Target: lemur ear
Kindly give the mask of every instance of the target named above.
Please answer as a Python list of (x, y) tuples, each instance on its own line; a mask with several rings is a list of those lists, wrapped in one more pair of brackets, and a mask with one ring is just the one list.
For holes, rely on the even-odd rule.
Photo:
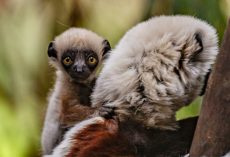
[(182, 52), (181, 57), (179, 61), (179, 68), (183, 67), (184, 63), (186, 66), (189, 62), (190, 65), (196, 64), (198, 62), (203, 62), (205, 57), (204, 56), (202, 52), (203, 50), (203, 46), (202, 37), (200, 33), (196, 33), (188, 37), (186, 35), (181, 38), (180, 41), (182, 43), (180, 52), (181, 51)]
[(195, 44), (196, 49), (191, 55), (189, 59), (190, 59), (190, 62), (195, 62), (199, 60), (200, 53), (203, 51), (203, 46), (202, 39), (200, 34), (196, 33), (194, 36), (195, 41), (196, 40), (194, 44)]
[(201, 54), (203, 50), (203, 46), (201, 34), (197, 33), (196, 33), (188, 39), (187, 40), (183, 47), (184, 55), (184, 60), (185, 58), (188, 59), (189, 64), (190, 63), (194, 63), (199, 61), (202, 60), (202, 54)]
[(56, 60), (57, 56), (57, 52), (54, 47), (54, 43), (55, 42), (51, 41), (48, 47), (48, 56), (51, 58), (55, 58)]
[(104, 57), (110, 52), (111, 48), (109, 41), (105, 39), (102, 43), (104, 47), (103, 48), (103, 52), (102, 56)]

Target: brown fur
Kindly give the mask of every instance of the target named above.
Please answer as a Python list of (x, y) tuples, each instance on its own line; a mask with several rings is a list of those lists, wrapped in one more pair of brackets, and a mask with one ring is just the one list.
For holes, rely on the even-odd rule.
[[(84, 120), (94, 113), (95, 109), (91, 107), (90, 100), (89, 96), (90, 96), (92, 91), (93, 85), (85, 86), (85, 84), (83, 88), (81, 84), (74, 83), (70, 83), (72, 84), (64, 84), (67, 86), (62, 88), (63, 90), (61, 94), (60, 95), (61, 105), (60, 124), (62, 129), (66, 129), (73, 126), (74, 125), (78, 122)], [(83, 98), (80, 97), (80, 93), (84, 95), (86, 96)], [(82, 93), (81, 92), (83, 91), (80, 90), (84, 90), (86, 92)], [(84, 102), (81, 102), (81, 99), (87, 99), (82, 101)]]
[(69, 154), (65, 157), (133, 157), (135, 156), (135, 152), (133, 149), (129, 149), (130, 147), (132, 148), (132, 146), (129, 141), (120, 134), (119, 134), (117, 121), (110, 119), (111, 120), (107, 120), (103, 123), (99, 123), (90, 125), (81, 132), (76, 135), (73, 139), (74, 140), (75, 140), (73, 147), (70, 149)]
[[(180, 128), (176, 131), (153, 129), (146, 129), (145, 127), (134, 121), (125, 122), (119, 122), (113, 119), (105, 119), (101, 121), (95, 121), (89, 124), (84, 125), (80, 124), (81, 126), (76, 125), (69, 133), (61, 144), (55, 150), (52, 156), (59, 155), (66, 157), (154, 157), (165, 157), (169, 156), (172, 157), (176, 157), (184, 155), (189, 151), (193, 137), (193, 135), (197, 121), (197, 117), (193, 117), (195, 118), (191, 118), (179, 121), (179, 126)], [(60, 151), (64, 148), (69, 148), (62, 151)]]

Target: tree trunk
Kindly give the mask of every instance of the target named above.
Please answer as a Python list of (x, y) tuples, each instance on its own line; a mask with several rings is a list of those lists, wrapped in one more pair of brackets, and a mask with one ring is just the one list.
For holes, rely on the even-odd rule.
[(199, 118), (194, 137), (190, 151), (190, 157), (199, 157), (203, 156), (212, 157), (219, 157), (227, 153), (230, 149), (230, 20), (229, 20), (220, 51), (219, 55), (218, 55), (214, 70), (210, 77), (204, 98)]

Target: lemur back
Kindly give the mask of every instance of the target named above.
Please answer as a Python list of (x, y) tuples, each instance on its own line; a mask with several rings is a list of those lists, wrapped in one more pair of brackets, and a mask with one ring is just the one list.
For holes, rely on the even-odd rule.
[(150, 19), (135, 26), (126, 33), (112, 52), (103, 69), (96, 83), (95, 89), (92, 95), (92, 102), (94, 106), (103, 106), (109, 108), (115, 108), (115, 112), (121, 121), (125, 120), (134, 119), (143, 123), (146, 127), (150, 127), (173, 130), (177, 128), (175, 117), (176, 111), (183, 106), (190, 104), (200, 94), (205, 82), (205, 78), (210, 70), (218, 52), (218, 44), (216, 30), (211, 26), (205, 22), (193, 17), (185, 16), (158, 16)]

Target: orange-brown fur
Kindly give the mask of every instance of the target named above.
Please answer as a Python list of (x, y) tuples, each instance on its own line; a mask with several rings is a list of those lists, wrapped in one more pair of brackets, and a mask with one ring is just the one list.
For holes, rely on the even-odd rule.
[(107, 120), (103, 123), (99, 123), (93, 124), (89, 126), (81, 132), (76, 135), (73, 139), (74, 140), (75, 140), (74, 144), (71, 148), (68, 155), (65, 157), (134, 157), (136, 152), (132, 149), (128, 149), (132, 147), (129, 141), (128, 141), (122, 137), (118, 130), (118, 125), (117, 121), (110, 119), (111, 120)]

